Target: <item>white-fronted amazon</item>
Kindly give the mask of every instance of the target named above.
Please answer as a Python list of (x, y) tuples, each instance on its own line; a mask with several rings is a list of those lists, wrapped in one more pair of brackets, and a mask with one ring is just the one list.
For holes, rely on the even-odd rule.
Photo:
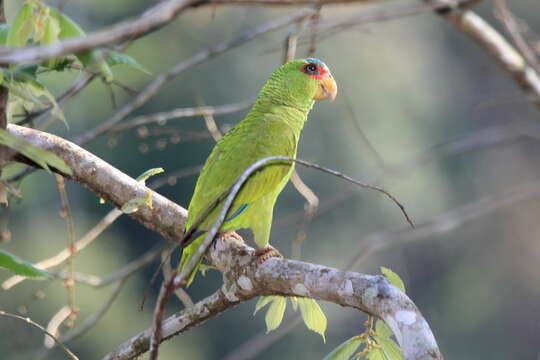
[[(277, 69), (269, 78), (259, 93), (255, 103), (247, 116), (223, 137), (215, 146), (207, 160), (199, 177), (188, 210), (186, 231), (193, 231), (199, 236), (183, 250), (180, 267), (186, 266), (203, 239), (205, 232), (211, 228), (222, 208), (222, 203), (218, 204), (214, 209), (196, 229), (191, 229), (194, 223), (216, 199), (231, 187), (239, 177), (250, 165), (263, 158), (280, 155), (296, 158), (298, 144), (301, 131), (315, 100), (334, 99), (337, 93), (337, 85), (325, 63), (317, 59), (309, 58), (288, 62)], [(280, 164), (265, 167), (253, 174), (246, 182), (235, 199), (220, 230), (221, 233), (247, 228), (251, 229), (254, 235), (254, 239), (262, 255), (269, 248), (269, 239), (274, 205), (278, 196), (290, 178), (294, 164)], [(187, 283), (191, 283), (197, 271), (198, 265), (188, 278)]]

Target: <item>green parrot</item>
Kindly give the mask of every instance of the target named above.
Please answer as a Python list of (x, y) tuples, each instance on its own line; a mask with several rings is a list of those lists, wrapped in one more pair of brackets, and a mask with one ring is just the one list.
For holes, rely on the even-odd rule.
[[(279, 155), (295, 158), (301, 131), (315, 100), (334, 99), (337, 93), (337, 85), (325, 63), (315, 58), (308, 58), (288, 62), (277, 69), (270, 77), (260, 91), (255, 103), (247, 116), (232, 129), (216, 144), (207, 160), (199, 177), (188, 210), (186, 232), (191, 230), (198, 237), (183, 250), (180, 265), (180, 270), (187, 265), (218, 216), (222, 208), (223, 201), (216, 206), (195, 230), (191, 228), (194, 223), (216, 199), (231, 187), (242, 173), (252, 164), (263, 158)], [(261, 262), (272, 256), (282, 256), (269, 245), (269, 239), (274, 205), (278, 196), (288, 181), (294, 168), (294, 163), (263, 167), (249, 178), (235, 198), (220, 229), (220, 233), (240, 237), (233, 231), (244, 228), (251, 228), (255, 242), (260, 249), (256, 252)], [(198, 259), (198, 264), (186, 280), (187, 286), (192, 282), (202, 259)]]

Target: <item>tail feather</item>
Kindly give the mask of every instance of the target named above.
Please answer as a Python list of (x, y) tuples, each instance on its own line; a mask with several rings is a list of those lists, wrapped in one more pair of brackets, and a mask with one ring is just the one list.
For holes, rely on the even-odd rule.
[[(192, 258), (195, 254), (197, 249), (201, 244), (204, 239), (206, 232), (201, 233), (192, 243), (183, 249), (183, 250), (179, 267), (179, 273), (188, 265)], [(186, 278), (186, 286), (190, 285), (194, 279), (197, 273), (202, 260), (202, 257), (197, 260), (196, 265), (189, 274)]]

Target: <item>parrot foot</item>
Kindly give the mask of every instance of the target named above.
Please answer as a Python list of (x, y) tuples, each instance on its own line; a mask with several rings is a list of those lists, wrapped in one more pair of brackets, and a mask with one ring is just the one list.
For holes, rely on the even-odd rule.
[(269, 245), (267, 247), (260, 249), (255, 250), (254, 256), (255, 255), (257, 257), (257, 261), (258, 265), (273, 257), (283, 258), (282, 254), (280, 254), (278, 250), (273, 247)]
[(231, 237), (235, 239), (243, 242), (244, 241), (242, 237), (234, 231), (229, 231), (221, 232), (217, 235), (217, 239), (222, 242), (226, 240), (224, 239)]

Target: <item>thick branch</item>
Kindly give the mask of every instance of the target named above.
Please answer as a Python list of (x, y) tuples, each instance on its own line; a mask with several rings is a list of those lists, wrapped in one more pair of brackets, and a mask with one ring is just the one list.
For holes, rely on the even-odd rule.
[[(406, 359), (443, 359), (429, 326), (412, 301), (383, 277), (343, 271), (324, 266), (278, 258), (271, 258), (259, 266), (254, 249), (233, 238), (224, 241), (218, 241), (215, 246), (210, 247), (209, 259), (223, 274), (224, 283), (220, 290), (195, 305), (172, 316), (165, 320), (162, 327), (163, 341), (196, 325), (239, 303), (260, 295), (276, 295), (308, 297), (362, 310), (381, 318), (391, 327), (401, 347)], [(148, 350), (152, 329), (149, 329), (131, 338), (115, 351), (105, 356), (104, 360), (130, 359)]]
[[(438, 13), (442, 16), (457, 29), (466, 34), (473, 39), (496, 59), (496, 60), (506, 71), (510, 73), (516, 82), (525, 93), (532, 97), (532, 101), (538, 106), (540, 106), (540, 76), (530, 64), (529, 65), (520, 54), (501, 34), (474, 12), (470, 10), (463, 10), (455, 8), (455, 10), (439, 11)], [(437, 4), (444, 3), (452, 4), (452, 0), (424, 0), (425, 2), (434, 6)]]
[(129, 215), (146, 227), (159, 233), (167, 239), (177, 240), (182, 237), (187, 211), (183, 208), (159, 194), (82, 148), (66, 140), (51, 134), (28, 128), (10, 124), (7, 129), (10, 133), (19, 137), (33, 145), (52, 152), (64, 160), (74, 173), (72, 179), (86, 187), (99, 196), (120, 209), (128, 200), (146, 198), (148, 193), (152, 193), (152, 209), (146, 206), (140, 206), (139, 210)]
[[(64, 56), (68, 54), (77, 53), (96, 48), (109, 46), (130, 40), (134, 40), (167, 24), (173, 20), (184, 10), (188, 7), (231, 5), (236, 6), (247, 6), (251, 5), (264, 6), (292, 6), (299, 7), (313, 5), (319, 6), (324, 5), (357, 4), (370, 3), (374, 0), (166, 0), (154, 6), (146, 11), (137, 18), (119, 23), (107, 29), (101, 30), (84, 37), (71, 38), (45, 46), (31, 46), (18, 49), (6, 48), (0, 48), (0, 65), (33, 63), (54, 57)], [(467, 2), (477, 0), (455, 0), (448, 6), (449, 0), (436, 1), (431, 0), (436, 9), (460, 6), (462, 1)]]
[(222, 5), (256, 5), (269, 6), (273, 5), (296, 6), (304, 6), (312, 4), (333, 4), (369, 2), (373, 0), (319, 0), (315, 1), (311, 0), (265, 0), (261, 1), (241, 0), (168, 0), (155, 5), (135, 19), (117, 24), (110, 28), (98, 31), (85, 37), (70, 38), (47, 46), (31, 46), (18, 49), (0, 48), (0, 64), (20, 64), (38, 62), (49, 58), (56, 57), (120, 43), (124, 41), (136, 39), (167, 24), (173, 20), (184, 10), (189, 6), (198, 6), (209, 5), (213, 6)]
[[(229, 301), (221, 289), (212, 295), (200, 301), (193, 306), (182, 311), (170, 317), (163, 321), (162, 332), (162, 342), (179, 333), (183, 332), (203, 322), (240, 303), (240, 301)], [(151, 328), (133, 337), (120, 346), (117, 350), (106, 355), (102, 360), (111, 360), (132, 359), (139, 354), (146, 352), (149, 348), (150, 340), (153, 329)]]
[(34, 46), (17, 49), (0, 48), (0, 64), (14, 64), (29, 63), (69, 54), (106, 46), (137, 38), (158, 28), (170, 22), (186, 7), (193, 1), (189, 0), (170, 0), (160, 3), (151, 8), (136, 19), (118, 24), (111, 28), (99, 31), (84, 37), (79, 37), (68, 39), (46, 46)]

